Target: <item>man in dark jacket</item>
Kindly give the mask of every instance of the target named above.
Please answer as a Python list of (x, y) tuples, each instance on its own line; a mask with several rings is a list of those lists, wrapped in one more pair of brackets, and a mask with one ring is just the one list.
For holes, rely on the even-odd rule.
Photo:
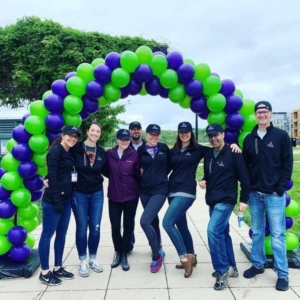
[(247, 203), (250, 190), (250, 183), (247, 168), (241, 153), (235, 153), (231, 151), (230, 146), (224, 143), (224, 134), (222, 126), (218, 124), (211, 124), (207, 126), (206, 131), (213, 149), (206, 154), (204, 158), (204, 176), (203, 180), (199, 182), (200, 188), (206, 188), (206, 203), (209, 205), (210, 219), (207, 230), (209, 247), (213, 266), (215, 270), (214, 276), (216, 277), (216, 282), (214, 286), (214, 290), (222, 290), (227, 285), (228, 277), (237, 277), (232, 275), (237, 272), (236, 266), (230, 266), (228, 262), (235, 262), (232, 241), (229, 232), (229, 219), (237, 202), (238, 190), (238, 180), (241, 184), (239, 211), (244, 211), (247, 207)]
[(244, 272), (244, 278), (252, 278), (259, 274), (264, 273), (264, 264), (266, 260), (264, 248), (265, 228), (265, 214), (267, 215), (272, 239), (272, 249), (275, 261), (274, 265), (278, 278), (276, 285), (276, 289), (282, 291), (288, 290), (289, 286), (288, 274), (289, 275), (286, 253), (285, 224), (285, 202), (284, 191), (291, 178), (293, 165), (293, 158), (292, 147), (289, 136), (286, 131), (274, 127), (270, 121), (272, 114), (272, 105), (267, 101), (260, 101), (255, 104), (255, 114), (258, 124), (249, 135), (246, 136), (243, 147), (243, 155), (249, 171), (251, 184), (251, 190), (249, 200), (249, 206), (251, 214), (251, 225), (253, 232), (251, 257), (252, 267)]

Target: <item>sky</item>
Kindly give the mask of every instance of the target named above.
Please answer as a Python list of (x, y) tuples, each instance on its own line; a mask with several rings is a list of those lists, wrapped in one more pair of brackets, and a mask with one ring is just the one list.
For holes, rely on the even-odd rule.
[[(1, 2), (0, 15), (0, 27), (15, 23), (19, 17), (35, 15), (43, 19), (50, 19), (66, 26), (85, 31), (96, 31), (114, 36), (140, 36), (169, 44), (169, 51), (180, 51), (185, 58), (190, 58), (196, 63), (205, 63), (209, 65), (212, 71), (218, 73), (222, 79), (229, 79), (233, 80), (237, 88), (243, 92), (245, 98), (256, 101), (267, 100), (271, 102), (274, 112), (289, 112), (300, 107), (300, 23), (299, 19), (300, 5), (300, 0), (281, 1), (257, 0), (193, 0), (153, 0), (149, 1), (133, 0), (113, 0), (107, 1), (87, 0), (11, 0)], [(126, 104), (126, 112), (119, 117), (128, 123), (135, 120), (140, 121), (144, 129), (150, 123), (160, 124), (163, 129), (177, 129), (177, 124), (182, 121), (188, 121), (195, 125), (195, 114), (189, 110), (183, 109), (169, 100), (158, 97), (146, 96), (135, 96), (116, 102), (120, 104)], [(199, 119), (199, 128), (206, 127), (206, 121)]]

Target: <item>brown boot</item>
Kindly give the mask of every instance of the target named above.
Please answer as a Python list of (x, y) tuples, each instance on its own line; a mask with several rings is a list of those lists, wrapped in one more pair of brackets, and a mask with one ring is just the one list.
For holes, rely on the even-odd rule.
[(191, 276), (193, 271), (193, 259), (194, 255), (190, 254), (188, 254), (186, 255), (187, 261), (183, 262), (182, 260), (181, 263), (185, 271), (184, 277), (187, 278)]
[[(193, 267), (196, 267), (197, 265), (197, 254), (194, 254), (193, 257)], [(183, 269), (184, 268), (182, 264), (178, 264), (174, 267), (177, 269)]]

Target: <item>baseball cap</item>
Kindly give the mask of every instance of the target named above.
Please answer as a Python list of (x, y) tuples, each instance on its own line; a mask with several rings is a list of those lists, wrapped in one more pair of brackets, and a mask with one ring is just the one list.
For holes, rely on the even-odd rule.
[(62, 133), (63, 133), (68, 135), (74, 133), (78, 135), (79, 138), (81, 136), (80, 132), (78, 128), (74, 126), (65, 126), (62, 131)]
[(219, 133), (224, 131), (221, 125), (217, 124), (218, 123), (214, 123), (209, 125), (206, 127), (206, 132), (207, 136), (210, 135), (215, 135)]
[[(258, 101), (255, 105), (254, 109), (255, 113), (258, 109), (269, 109), (267, 110), (272, 111), (272, 107), (270, 103), (267, 101)], [(258, 107), (259, 106), (261, 107)]]
[(152, 124), (148, 125), (146, 129), (146, 133), (156, 133), (160, 134), (161, 133), (161, 129), (159, 125), (155, 124)]
[(119, 130), (118, 131), (116, 137), (117, 139), (124, 140), (130, 140), (130, 135), (129, 130), (125, 129), (121, 129)]
[(135, 121), (134, 121), (130, 123), (129, 126), (129, 130), (130, 130), (135, 127), (139, 127), (137, 128), (142, 129), (142, 127), (140, 123), (141, 122)]
[(182, 122), (178, 124), (178, 132), (184, 131), (189, 132), (193, 131), (192, 130), (192, 125), (188, 122)]

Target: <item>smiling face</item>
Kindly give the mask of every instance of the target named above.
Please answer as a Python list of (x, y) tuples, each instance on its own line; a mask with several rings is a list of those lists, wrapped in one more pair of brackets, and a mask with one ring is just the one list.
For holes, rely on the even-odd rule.
[(147, 144), (150, 146), (156, 146), (159, 141), (160, 138), (160, 134), (156, 133), (147, 133), (146, 136)]
[(96, 143), (99, 139), (101, 135), (101, 127), (100, 129), (99, 125), (95, 124), (91, 124), (90, 128), (87, 131), (87, 139), (94, 143)]
[(61, 143), (63, 147), (67, 150), (75, 145), (78, 140), (79, 136), (75, 133), (70, 133), (72, 134), (62, 134), (62, 139)]
[(220, 151), (224, 145), (224, 133), (218, 132), (220, 133), (212, 135), (208, 135), (209, 141), (212, 146), (215, 150)]
[(130, 134), (131, 138), (133, 141), (137, 141), (141, 138), (142, 130), (140, 127), (136, 126), (132, 127), (130, 130)]
[(189, 143), (191, 139), (191, 132), (189, 131), (181, 131), (177, 134), (179, 134), (179, 137), (182, 143), (185, 144)]
[(130, 141), (129, 139), (116, 139), (118, 147), (119, 150), (123, 151), (129, 147)]
[[(255, 113), (255, 116), (258, 122), (258, 125), (262, 127), (266, 127), (270, 126), (271, 119), (272, 115), (272, 111), (269, 110), (265, 108), (265, 105), (261, 104), (263, 105), (259, 105), (258, 108)], [(260, 106), (263, 106), (261, 109)]]

